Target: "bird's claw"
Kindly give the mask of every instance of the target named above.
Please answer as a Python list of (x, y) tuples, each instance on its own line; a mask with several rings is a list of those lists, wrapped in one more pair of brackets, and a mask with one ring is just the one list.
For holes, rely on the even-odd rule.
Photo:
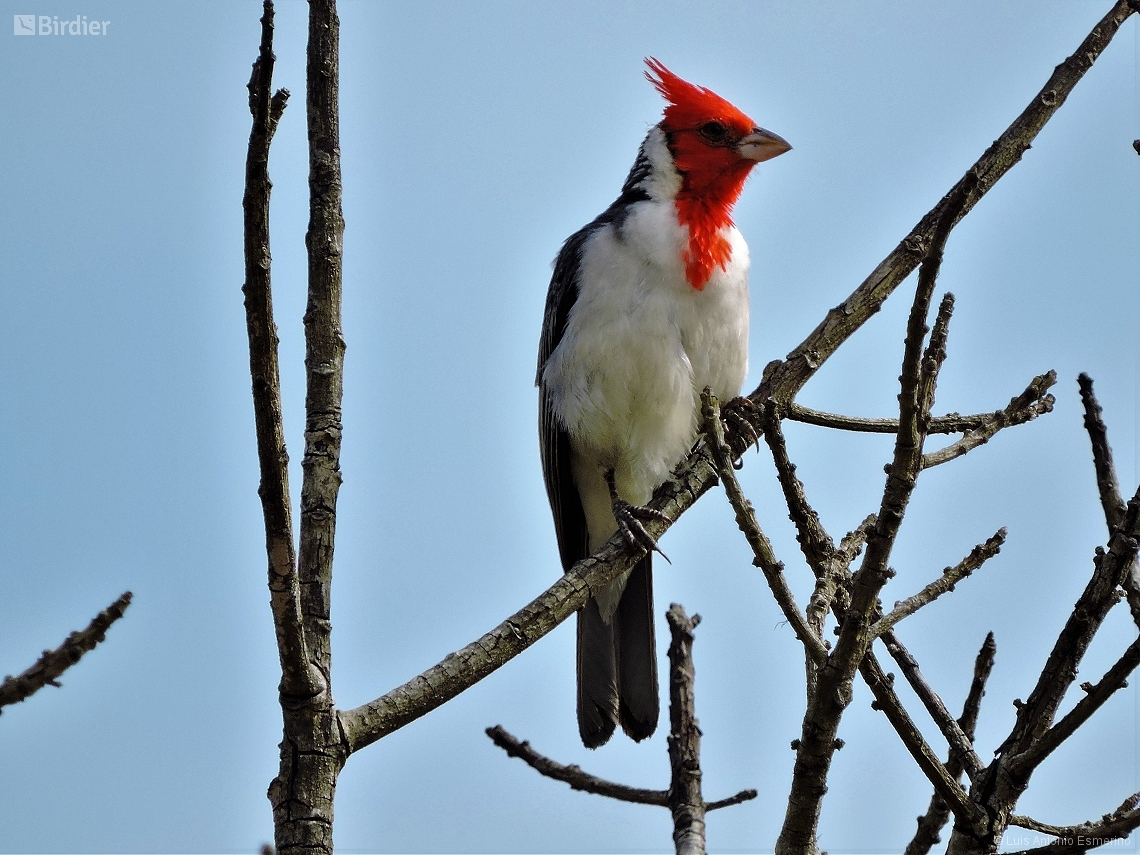
[[(759, 408), (751, 399), (741, 396), (734, 398), (721, 407), (721, 418), (727, 433), (732, 433), (751, 438), (750, 445), (754, 444), (759, 452), (760, 433), (746, 413), (759, 413)], [(742, 468), (733, 462), (734, 468)]]
[(667, 555), (662, 551), (653, 537), (643, 526), (642, 521), (659, 521), (671, 523), (672, 519), (665, 514), (652, 508), (632, 505), (620, 499), (613, 501), (613, 511), (621, 536), (631, 548), (643, 548), (648, 552), (658, 552), (668, 563), (672, 563)]
[(666, 554), (660, 549), (655, 539), (642, 525), (642, 521), (660, 521), (668, 523), (674, 522), (669, 516), (655, 509), (634, 505), (620, 498), (617, 492), (613, 470), (608, 470), (604, 476), (610, 495), (612, 510), (618, 529), (626, 543), (633, 549), (642, 548), (649, 552), (658, 552), (668, 563), (672, 563)]

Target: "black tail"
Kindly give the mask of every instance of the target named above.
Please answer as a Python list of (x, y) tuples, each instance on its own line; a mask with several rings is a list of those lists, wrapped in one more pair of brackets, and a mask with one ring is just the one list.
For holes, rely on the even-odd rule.
[(596, 601), (592, 600), (579, 612), (577, 656), (578, 686), (578, 719), (581, 738), (586, 747), (597, 748), (609, 740), (618, 723), (634, 741), (642, 741), (655, 731), (659, 714), (659, 698), (653, 612), (651, 556), (646, 556), (632, 570), (612, 621), (609, 625), (603, 621)]

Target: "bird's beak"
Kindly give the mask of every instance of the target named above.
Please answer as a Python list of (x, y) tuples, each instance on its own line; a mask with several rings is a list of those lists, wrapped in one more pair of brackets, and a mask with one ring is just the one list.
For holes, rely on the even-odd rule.
[(741, 157), (757, 162), (762, 162), (776, 157), (790, 150), (792, 146), (785, 140), (776, 134), (761, 128), (754, 128), (752, 132), (738, 142), (736, 148)]

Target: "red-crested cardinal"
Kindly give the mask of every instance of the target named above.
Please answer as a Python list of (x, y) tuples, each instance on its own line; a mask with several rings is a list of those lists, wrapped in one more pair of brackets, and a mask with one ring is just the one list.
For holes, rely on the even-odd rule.
[(639, 522), (655, 514), (642, 507), (694, 443), (700, 421), (700, 393), (706, 385), (724, 402), (738, 395), (746, 374), (749, 312), (747, 245), (731, 219), (731, 211), (753, 166), (790, 150), (790, 145), (711, 91), (684, 81), (651, 57), (646, 76), (668, 103), (661, 122), (649, 131), (616, 202), (565, 242), (555, 261), (546, 304), (538, 363), (542, 463), (564, 571), (603, 545), (619, 528), (628, 542), (648, 548), (636, 567), (596, 594), (577, 615), (578, 730), (586, 747), (595, 748), (607, 742), (618, 724), (636, 741), (655, 732), (659, 710), (650, 558), (656, 545)]

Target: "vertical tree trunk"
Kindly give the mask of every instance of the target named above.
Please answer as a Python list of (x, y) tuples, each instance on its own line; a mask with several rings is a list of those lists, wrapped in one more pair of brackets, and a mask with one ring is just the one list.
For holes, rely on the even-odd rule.
[(280, 749), (280, 771), (268, 790), (274, 813), (277, 853), (331, 853), (336, 779), (348, 756), (337, 719), (331, 688), (330, 603), (337, 498), (341, 479), (339, 461), (342, 429), (341, 412), (344, 342), (341, 330), (342, 243), (344, 225), (342, 213), (338, 105), (338, 51), (339, 25), (334, 0), (310, 0), (307, 76), (307, 121), (310, 155), (310, 221), (307, 235), (309, 290), (305, 316), (307, 385), (305, 442), (298, 569), (302, 622), (309, 664), (319, 675), (311, 695), (281, 693), (284, 733)]

